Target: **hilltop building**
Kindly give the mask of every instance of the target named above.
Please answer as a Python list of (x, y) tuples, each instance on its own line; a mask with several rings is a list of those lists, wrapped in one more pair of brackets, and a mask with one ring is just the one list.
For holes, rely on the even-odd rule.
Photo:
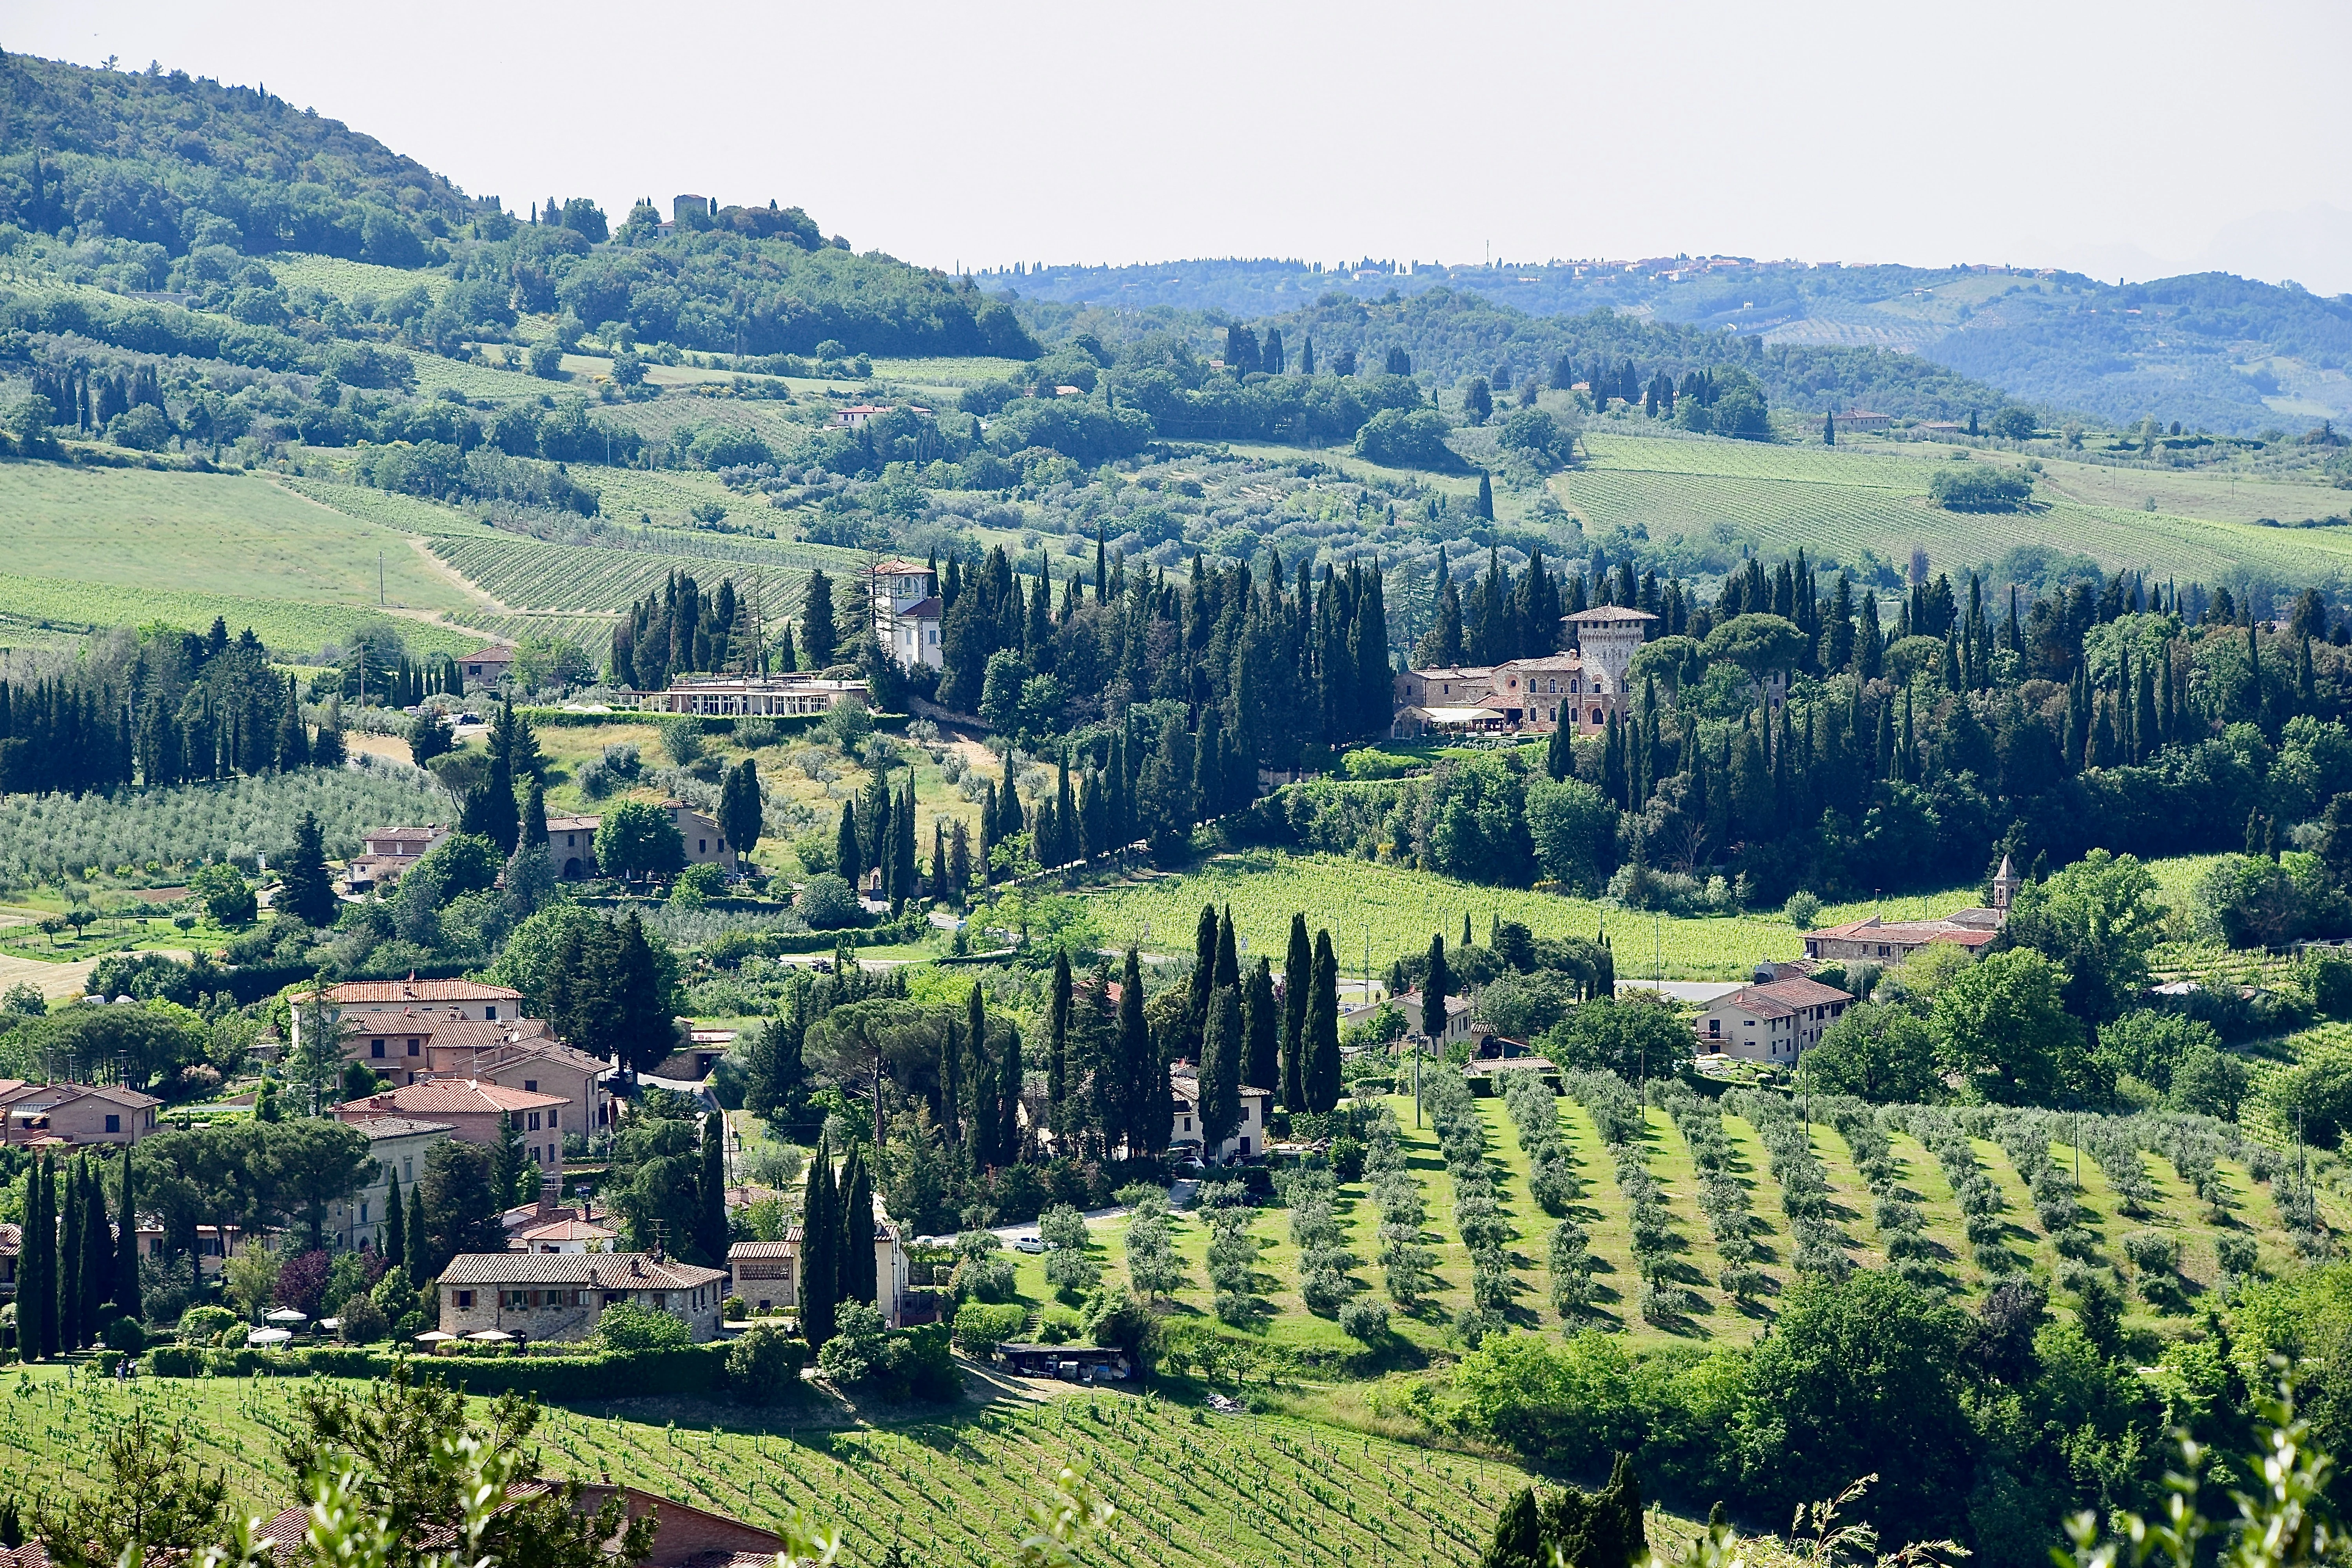
[(944, 664), (940, 635), (943, 610), (935, 571), (928, 564), (891, 559), (872, 568), (871, 599), (874, 633), (878, 645), (889, 649), (901, 666), (911, 669), (922, 665), (938, 670)]
[(1547, 733), (1563, 727), (1574, 733), (1591, 733), (1603, 727), (1612, 713), (1623, 720), (1630, 712), (1631, 694), (1627, 688), (1629, 664), (1658, 617), (1650, 613), (1623, 606), (1601, 605), (1563, 617), (1580, 645), (1575, 650), (1513, 660), (1491, 667), (1454, 667), (1405, 670), (1396, 678), (1391, 738), (1411, 739), (1435, 732)]

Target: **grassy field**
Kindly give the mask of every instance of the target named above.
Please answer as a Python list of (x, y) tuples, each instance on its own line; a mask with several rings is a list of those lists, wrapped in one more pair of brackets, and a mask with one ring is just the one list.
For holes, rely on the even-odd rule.
[[(872, 1425), (821, 1395), (759, 1413), (717, 1401), (635, 1401), (550, 1410), (536, 1436), (543, 1474), (624, 1480), (679, 1502), (770, 1525), (795, 1504), (845, 1532), (844, 1562), (872, 1568), (896, 1543), (910, 1561), (981, 1564), (1004, 1556), (1024, 1528), (1021, 1505), (1046, 1492), (1063, 1464), (1078, 1466), (1122, 1513), (1084, 1560), (1137, 1567), (1177, 1562), (1252, 1568), (1328, 1568), (1370, 1559), (1467, 1565), (1475, 1563), (1504, 1500), (1528, 1477), (1509, 1466), (1270, 1416), (1230, 1418), (1132, 1395), (998, 1388), (985, 1401), (939, 1413), (877, 1413)], [(276, 1380), (113, 1382), (45, 1369), (9, 1379), (13, 1418), (0, 1436), (23, 1500), (100, 1484), (100, 1435), (137, 1409), (185, 1436), (194, 1460), (226, 1475), (233, 1504), (268, 1513), (296, 1500), (278, 1458), (280, 1440), (299, 1423), (298, 1383)]]
[[(2237, 474), (2126, 469), (2046, 459), (2032, 512), (1971, 514), (1945, 512), (1926, 500), (1929, 476), (1950, 458), (1946, 447), (1859, 439), (1830, 447), (1654, 437), (1603, 425), (1583, 437), (1588, 464), (1553, 480), (1554, 491), (1591, 533), (1642, 527), (1654, 542), (1680, 537), (1695, 545), (1752, 544), (1772, 555), (1806, 546), (1815, 557), (1849, 565), (1903, 563), (1915, 544), (1927, 548), (1935, 565), (1957, 571), (1993, 561), (2015, 545), (2043, 545), (2092, 555), (2110, 569), (2131, 567), (2184, 580), (2218, 581), (2237, 570), (2301, 581), (2328, 579), (2352, 568), (2352, 530), (2285, 530), (2256, 526), (2258, 517), (2289, 521), (2345, 511), (2344, 492), (2309, 483), (2268, 481)], [(2006, 454), (1980, 454), (1970, 460), (2014, 463)]]
[[(1466, 913), (1476, 942), (1486, 942), (1492, 918), (1521, 921), (1538, 936), (1590, 938), (1607, 929), (1621, 981), (1647, 979), (1659, 970), (1666, 980), (1742, 979), (1757, 961), (1801, 956), (1801, 931), (1775, 910), (1708, 917), (1662, 917), (1604, 906), (1592, 900), (1465, 883), (1411, 868), (1341, 858), (1258, 849), (1216, 857), (1184, 871), (1092, 888), (1085, 891), (1109, 942), (1160, 952), (1188, 951), (1202, 904), (1231, 905), (1237, 939), (1280, 960), (1293, 911), (1305, 912), (1310, 929), (1329, 928), (1343, 972), (1353, 973), (1363, 965), (1366, 940), (1376, 975), (1399, 955), (1424, 949), (1433, 933), (1458, 942)], [(1980, 889), (1962, 887), (1824, 905), (1818, 918), (1822, 926), (1879, 914), (1889, 920), (1934, 917), (1979, 901)], [(2176, 912), (2185, 910), (2196, 882), (2215, 857), (2185, 857), (2147, 862), (2167, 903)]]
[[(1410, 868), (1333, 857), (1255, 850), (1213, 858), (1186, 872), (1112, 885), (1087, 892), (1108, 938), (1121, 947), (1132, 942), (1155, 952), (1188, 951), (1202, 904), (1232, 906), (1236, 933), (1254, 952), (1280, 957), (1293, 911), (1305, 911), (1310, 929), (1329, 928), (1343, 971), (1361, 966), (1367, 941), (1376, 973), (1402, 953), (1424, 949), (1433, 933), (1457, 942), (1466, 914), (1475, 941), (1486, 942), (1491, 917), (1520, 921), (1539, 936), (1591, 938), (1606, 927), (1622, 979), (1647, 978), (1659, 967), (1666, 979), (1737, 979), (1759, 959), (1801, 956), (1800, 931), (1777, 914), (1661, 919), (1579, 898), (1464, 883)], [(1976, 901), (1973, 889), (1824, 907), (1822, 922), (1861, 918), (1880, 910), (1892, 919)]]
[(470, 632), (432, 625), (446, 615), (460, 619), (479, 603), (454, 577), (418, 557), (405, 536), (371, 520), (329, 509), (255, 476), (130, 469), (75, 469), (45, 463), (0, 463), (0, 513), (11, 521), (7, 572), (0, 576), (0, 616), (22, 625), (71, 628), (156, 621), (203, 630), (219, 615), (236, 630), (249, 626), (274, 649), (302, 653), (340, 639), (361, 617), (392, 613), (417, 647), (463, 652), (478, 641)]

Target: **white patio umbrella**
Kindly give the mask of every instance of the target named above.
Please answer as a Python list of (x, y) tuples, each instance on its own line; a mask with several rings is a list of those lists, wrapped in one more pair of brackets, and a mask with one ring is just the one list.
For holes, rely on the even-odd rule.
[(276, 1328), (256, 1329), (249, 1332), (247, 1340), (247, 1345), (257, 1346), (281, 1344), (294, 1338), (290, 1331)]
[(510, 1341), (514, 1336), (498, 1329), (487, 1329), (463, 1336), (468, 1341), (481, 1342), (499, 1342)]
[(299, 1324), (308, 1321), (308, 1314), (290, 1307), (283, 1307), (264, 1315), (267, 1321), (283, 1325)]
[(454, 1341), (457, 1336), (437, 1330), (430, 1330), (415, 1336), (417, 1342), (432, 1345)]

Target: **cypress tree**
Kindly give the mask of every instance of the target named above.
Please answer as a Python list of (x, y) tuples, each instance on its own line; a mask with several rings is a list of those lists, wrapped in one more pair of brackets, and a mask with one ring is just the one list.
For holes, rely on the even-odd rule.
[(695, 1242), (706, 1267), (724, 1267), (728, 1250), (729, 1227), (727, 1215), (723, 1113), (712, 1112), (706, 1116), (702, 1131), (699, 1169), (698, 1173)]
[(1480, 474), (1475, 506), (1475, 515), (1480, 519), (1491, 521), (1494, 518), (1494, 504), (1490, 476), (1482, 470)]
[(80, 1163), (79, 1159), (64, 1167), (62, 1222), (58, 1228), (56, 1247), (58, 1263), (58, 1315), (59, 1342), (66, 1351), (79, 1351), (87, 1344), (81, 1331), (82, 1264), (83, 1260), (83, 1186), (79, 1178)]
[(405, 1217), (398, 1175), (394, 1171), (389, 1177), (381, 1252), (389, 1268), (404, 1269), (406, 1252)]
[(1284, 1108), (1296, 1110), (1306, 1109), (1305, 1062), (1307, 1008), (1312, 981), (1312, 958), (1303, 913), (1295, 912), (1290, 929), (1284, 974), (1283, 1018), (1281, 1031), (1281, 1090)]
[(947, 1142), (952, 1146), (963, 1142), (963, 1123), (961, 1116), (961, 1046), (956, 1026), (950, 1021), (944, 1029), (939, 1069), (942, 1101), (940, 1122)]
[(104, 1324), (108, 1304), (116, 1292), (116, 1250), (109, 1225), (100, 1165), (104, 1156), (83, 1155), (79, 1163), (83, 1187), (82, 1280), (81, 1323), (84, 1345), (96, 1345)]
[(920, 888), (916, 859), (917, 838), (915, 822), (914, 769), (909, 766), (898, 808), (894, 815), (898, 878), (893, 891), (894, 903), (899, 905), (920, 895)]
[(971, 1099), (969, 1138), (975, 1167), (985, 1167), (1000, 1163), (1000, 1152), (994, 1146), (998, 1123), (994, 1079), (991, 1077), (987, 1044), (987, 1027), (984, 999), (980, 984), (975, 980), (968, 995), (965, 1031), (970, 1069), (968, 1077)]
[(1073, 983), (1066, 947), (1056, 950), (1049, 998), (1047, 1071), (1048, 1124), (1058, 1138), (1066, 1133), (1065, 1107), (1066, 1093), (1066, 1055), (1073, 992)]
[(871, 1176), (865, 1160), (853, 1149), (850, 1162), (851, 1176), (840, 1201), (840, 1288), (837, 1301), (857, 1300), (878, 1305), (878, 1276)]
[(1242, 994), (1244, 1045), (1241, 1076), (1244, 1086), (1266, 1089), (1279, 1081), (1280, 1014), (1275, 1000), (1270, 959), (1262, 954), (1250, 973)]
[(1194, 965), (1189, 980), (1184, 1037), (1175, 1054), (1192, 1056), (1197, 1060), (1197, 1050), (1205, 1025), (1208, 997), (1215, 986), (1218, 963), (1219, 921), (1214, 904), (1204, 904), (1196, 926)]
[(853, 800), (845, 799), (838, 822), (835, 850), (835, 871), (855, 886), (862, 880), (865, 870)]
[(135, 1317), (141, 1314), (141, 1297), (138, 1265), (139, 1258), (134, 1179), (132, 1172), (131, 1145), (127, 1142), (122, 1147), (116, 1239), (114, 1306), (120, 1314)]
[[(339, 910), (325, 861), (321, 831), (314, 814), (306, 810), (296, 824), (294, 851), (283, 868), (281, 887), (274, 907), (310, 925), (320, 927), (332, 924)], [(511, 821), (512, 803), (509, 789), (509, 816)], [(503, 847), (510, 852), (510, 842)]]
[(58, 1331), (57, 1227), (52, 1156), (43, 1152), (29, 1171), (19, 1274), (19, 1344), (26, 1360), (54, 1358), (62, 1349)]
[(946, 835), (946, 817), (935, 817), (933, 851), (930, 862), (928, 895), (930, 901), (936, 904), (945, 904), (950, 897)]
[(1118, 1058), (1123, 1080), (1118, 1132), (1129, 1158), (1142, 1158), (1158, 1152), (1147, 1146), (1154, 1114), (1164, 1120), (1164, 1109), (1152, 1105), (1154, 1078), (1159, 1075), (1164, 1095), (1164, 1079), (1145, 1016), (1143, 987), (1137, 948), (1129, 947), (1122, 974), (1118, 1032)]
[(1340, 1061), (1337, 993), (1338, 965), (1328, 930), (1317, 931), (1307, 1030), (1306, 1087), (1308, 1110), (1318, 1114), (1327, 1113), (1336, 1106), (1340, 1091)]
[(1825, 446), (1835, 447), (1835, 431), (1834, 410), (1825, 413), (1823, 441)]
[(1443, 934), (1433, 934), (1426, 955), (1425, 974), (1422, 988), (1423, 1031), (1432, 1040), (1443, 1040), (1445, 1026), (1445, 1002), (1452, 994), (1452, 984)]
[(421, 1290), (425, 1281), (438, 1272), (426, 1229), (421, 1184), (411, 1187), (408, 1196), (405, 1227), (406, 1244), (405, 1268), (407, 1280), (412, 1289)]
[(1018, 1162), (1021, 1148), (1020, 1110), (1024, 1078), (1022, 1045), (1018, 1025), (1010, 1026), (1003, 1051), (998, 1066), (997, 1103), (999, 1120), (994, 1147), (1001, 1162), (1008, 1165)]
[(1197, 1080), (1198, 1110), (1203, 1160), (1213, 1157), (1240, 1122), (1239, 1075), (1241, 1071), (1242, 1027), (1238, 1000), (1233, 988), (1221, 986), (1212, 993)]
[(829, 1142), (821, 1135), (807, 1175), (804, 1194), (799, 1289), (799, 1318), (803, 1338), (814, 1350), (829, 1341), (835, 1333), (838, 1276), (838, 1220), (833, 1188), (833, 1168)]

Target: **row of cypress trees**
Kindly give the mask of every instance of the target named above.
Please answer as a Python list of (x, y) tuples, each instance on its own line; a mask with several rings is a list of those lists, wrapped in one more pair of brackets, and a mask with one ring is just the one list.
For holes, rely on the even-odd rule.
[(830, 1142), (821, 1136), (807, 1175), (804, 1196), (798, 1296), (803, 1333), (813, 1351), (835, 1337), (840, 1306), (849, 1301), (875, 1302), (878, 1286), (874, 1235), (872, 1180), (858, 1145), (853, 1144), (839, 1172), (835, 1173)]
[(24, 1360), (48, 1359), (96, 1344), (107, 1320), (139, 1314), (138, 1252), (130, 1146), (123, 1145), (117, 1221), (110, 1226), (103, 1181), (88, 1152), (62, 1163), (46, 1152), (37, 1158), (28, 1180), (18, 1273), (18, 1345)]

